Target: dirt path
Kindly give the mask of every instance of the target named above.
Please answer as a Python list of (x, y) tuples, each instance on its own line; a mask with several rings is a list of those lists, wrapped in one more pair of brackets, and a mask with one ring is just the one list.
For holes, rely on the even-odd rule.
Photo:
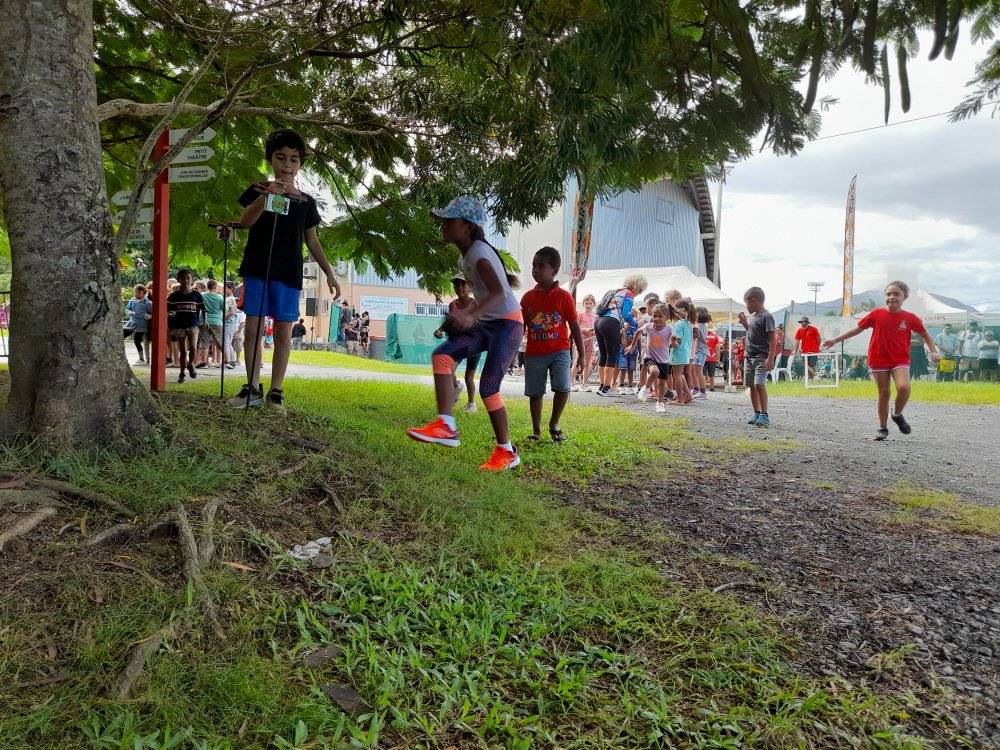
[[(911, 413), (915, 433), (907, 439), (897, 433), (886, 443), (871, 442), (871, 405), (865, 402), (797, 398), (778, 401), (771, 410), (777, 426), (766, 434), (743, 425), (748, 407), (740, 396), (718, 396), (684, 411), (695, 429), (706, 436), (739, 435), (761, 439), (790, 438), (801, 445), (796, 451), (770, 451), (718, 461), (703, 458), (701, 480), (670, 481), (640, 490), (635, 502), (619, 511), (623, 521), (640, 527), (660, 523), (693, 547), (696, 563), (680, 563), (668, 547), (661, 551), (665, 575), (719, 587), (775, 618), (802, 637), (804, 666), (820, 674), (839, 674), (870, 685), (913, 689), (954, 716), (960, 731), (982, 746), (1000, 748), (1000, 539), (938, 530), (929, 524), (903, 525), (894, 518), (894, 508), (873, 493), (901, 478), (955, 491), (967, 500), (997, 505), (997, 479), (988, 459), (1000, 437), (1000, 409), (916, 404)], [(819, 489), (814, 484), (829, 482), (834, 489)]]

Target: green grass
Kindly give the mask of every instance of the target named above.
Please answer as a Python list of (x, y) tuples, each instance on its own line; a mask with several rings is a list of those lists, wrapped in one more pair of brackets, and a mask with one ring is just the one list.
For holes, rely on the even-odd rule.
[[(600, 511), (631, 501), (627, 481), (682, 474), (694, 455), (721, 448), (694, 435), (682, 424), (610, 409), (569, 408), (564, 422), (568, 443), (523, 444), (526, 470), (493, 477), (474, 470), (493, 445), (486, 415), (459, 416), (464, 445), (454, 450), (414, 444), (402, 432), (434, 412), (431, 390), (409, 384), (288, 381), (286, 391), (293, 413), (284, 420), (266, 412), (228, 412), (208, 397), (215, 385), (197, 382), (163, 400), (175, 430), (154, 449), (124, 460), (103, 452), (52, 461), (28, 453), (8, 454), (3, 463), (33, 466), (106, 491), (150, 518), (172, 500), (222, 493), (231, 502), (218, 556), (255, 569), (239, 573), (223, 564), (208, 577), (224, 613), (227, 641), (216, 643), (201, 625), (200, 609), (180, 579), (171, 545), (158, 543), (82, 555), (71, 532), (41, 548), (25, 592), (0, 613), (0, 747), (9, 750), (56, 748), (163, 749), (407, 747), (412, 748), (760, 748), (925, 747), (901, 726), (915, 709), (909, 697), (879, 697), (837, 681), (817, 682), (791, 666), (792, 643), (731, 598), (666, 582), (656, 571), (652, 539), (629, 537)], [(178, 624), (178, 635), (148, 663), (144, 681), (128, 702), (110, 701), (106, 692), (135, 643), (169, 618)], [(335, 565), (325, 572), (306, 571), (280, 553), (287, 545), (324, 534), (337, 536)], [(368, 706), (349, 718), (321, 691), (328, 684), (352, 685)], [(300, 654), (322, 645), (338, 645), (342, 652), (329, 666), (314, 670), (299, 665)], [(309, 455), (280, 439), (289, 432), (330, 443), (329, 451)], [(515, 440), (530, 430), (524, 403), (510, 405)], [(344, 510), (336, 513), (312, 487), (320, 479), (337, 493)]]
[[(290, 363), (304, 365), (342, 368), (363, 371), (391, 373), (402, 374), (431, 375), (430, 365), (417, 365), (403, 364), (336, 352), (300, 350), (290, 352), (289, 359)], [(264, 351), (263, 361), (270, 362), (273, 355), (273, 351)]]
[(898, 518), (905, 523), (927, 523), (951, 530), (995, 536), (1000, 536), (1000, 508), (975, 504), (963, 500), (951, 493), (919, 486), (902, 480), (885, 491), (885, 496), (899, 508)]
[[(976, 405), (1000, 405), (1000, 383), (970, 382), (939, 382), (915, 381), (912, 384), (911, 399), (920, 402)], [(815, 388), (805, 389), (803, 380), (783, 381), (777, 384), (768, 384), (768, 392), (779, 397), (790, 396), (802, 396), (830, 398), (876, 400), (877, 390), (874, 382), (869, 380), (842, 380), (838, 388)]]

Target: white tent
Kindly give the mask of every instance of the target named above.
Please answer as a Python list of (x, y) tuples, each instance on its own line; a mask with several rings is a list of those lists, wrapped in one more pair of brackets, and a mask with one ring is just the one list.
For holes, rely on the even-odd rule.
[(590, 270), (577, 288), (577, 300), (581, 301), (586, 294), (592, 294), (598, 301), (608, 290), (620, 288), (623, 280), (629, 275), (642, 275), (648, 280), (647, 291), (637, 296), (640, 301), (646, 293), (655, 292), (662, 300), (668, 290), (677, 289), (686, 297), (691, 298), (695, 305), (707, 308), (713, 315), (717, 322), (731, 313), (734, 317), (746, 309), (743, 303), (727, 296), (714, 284), (708, 278), (696, 275), (689, 268), (682, 266), (653, 268), (630, 268), (610, 270)]
[(934, 296), (921, 289), (917, 289), (904, 301), (903, 308), (919, 316), (927, 326), (937, 327), (947, 322), (965, 324), (972, 318), (979, 317), (975, 314), (963, 309), (954, 307), (941, 301)]

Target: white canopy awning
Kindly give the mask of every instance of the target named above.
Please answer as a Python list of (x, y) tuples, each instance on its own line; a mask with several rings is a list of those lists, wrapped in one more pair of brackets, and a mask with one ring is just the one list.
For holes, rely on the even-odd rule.
[(735, 315), (746, 309), (742, 302), (729, 297), (707, 278), (694, 274), (689, 268), (681, 266), (652, 268), (631, 268), (608, 270), (590, 270), (577, 289), (577, 300), (581, 301), (586, 294), (592, 294), (598, 301), (608, 290), (620, 288), (624, 279), (632, 275), (642, 275), (648, 280), (647, 291), (637, 297), (640, 301), (646, 293), (655, 292), (662, 300), (668, 290), (676, 289), (693, 301), (695, 305), (707, 308), (716, 317), (723, 313)]

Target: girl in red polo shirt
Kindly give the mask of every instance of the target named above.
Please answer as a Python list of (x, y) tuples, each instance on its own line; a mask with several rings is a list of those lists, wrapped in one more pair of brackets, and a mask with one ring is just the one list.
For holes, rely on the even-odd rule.
[(902, 309), (902, 304), (909, 294), (909, 286), (901, 281), (891, 281), (885, 289), (886, 307), (873, 310), (860, 320), (857, 327), (831, 340), (823, 342), (823, 349), (828, 350), (837, 344), (870, 328), (872, 332), (868, 352), (870, 370), (878, 388), (877, 412), (880, 425), (874, 440), (882, 441), (888, 438), (887, 420), (890, 391), (890, 380), (894, 382), (896, 391), (895, 407), (891, 417), (903, 434), (909, 434), (912, 428), (901, 414), (910, 396), (909, 356), (911, 332), (917, 332), (925, 343), (933, 361), (937, 362), (940, 358), (933, 341), (920, 318), (916, 315)]

